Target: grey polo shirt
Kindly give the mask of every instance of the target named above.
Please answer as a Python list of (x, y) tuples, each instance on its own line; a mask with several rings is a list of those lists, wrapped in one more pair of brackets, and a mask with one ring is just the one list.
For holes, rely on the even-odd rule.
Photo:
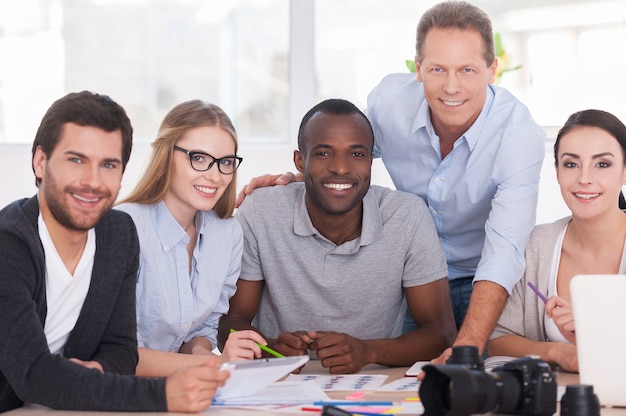
[(447, 265), (430, 215), (423, 201), (418, 196), (372, 185), (363, 201), (363, 223), (361, 236), (337, 246), (323, 236), (313, 227), (305, 205), (305, 189), (303, 183), (294, 183), (286, 186), (258, 189), (246, 198), (236, 215), (244, 230), (244, 252), (240, 279), (265, 282), (261, 302), (255, 321), (256, 326), (271, 338), (285, 331), (331, 331), (344, 332), (361, 339), (390, 338), (400, 335), (405, 307), (403, 288), (422, 285), (447, 276)]

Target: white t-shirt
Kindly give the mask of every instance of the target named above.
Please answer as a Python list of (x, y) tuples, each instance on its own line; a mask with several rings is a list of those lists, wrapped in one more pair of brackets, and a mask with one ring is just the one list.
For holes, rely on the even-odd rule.
[(60, 355), (67, 340), (77, 321), (89, 289), (96, 247), (95, 242), (95, 229), (89, 230), (85, 248), (73, 275), (68, 271), (58, 253), (50, 236), (45, 223), (40, 212), (38, 220), (39, 235), (45, 252), (47, 312), (44, 330), (51, 353)]
[[(557, 240), (557, 244), (555, 246), (555, 250), (553, 254), (552, 269), (550, 274), (550, 278), (548, 286), (548, 299), (552, 296), (558, 295), (556, 282), (557, 278), (557, 274), (561, 256), (563, 240), (567, 229), (566, 225)], [(546, 333), (549, 340), (553, 342), (570, 343), (563, 335), (558, 328), (553, 319), (548, 317), (546, 313), (544, 320)]]

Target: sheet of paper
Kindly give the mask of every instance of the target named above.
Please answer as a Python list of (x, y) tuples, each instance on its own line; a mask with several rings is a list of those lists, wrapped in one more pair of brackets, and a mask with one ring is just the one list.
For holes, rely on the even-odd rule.
[(515, 357), (507, 356), (491, 356), (486, 359), (485, 359), (484, 363), (485, 371), (490, 371), (495, 368), (499, 367), (510, 361), (515, 359)]
[(312, 403), (316, 401), (326, 401), (330, 399), (319, 386), (315, 381), (300, 381), (296, 382), (280, 381), (269, 385), (254, 395), (245, 397), (233, 398), (220, 402), (214, 403), (213, 406), (228, 407), (238, 407), (244, 405), (248, 408), (248, 406), (266, 404), (303, 404)]
[(286, 380), (287, 381), (307, 381), (311, 380), (316, 382), (324, 391), (350, 391), (375, 390), (381, 386), (387, 378), (389, 376), (383, 375), (367, 375), (363, 374), (337, 375), (310, 375), (290, 374)]
[(224, 363), (219, 367), (230, 372), (230, 376), (227, 380), (225, 385), (217, 389), (213, 402), (217, 402), (255, 395), (262, 389), (306, 363), (310, 358), (306, 355), (301, 356), (294, 356), (282, 358), (265, 358), (253, 360), (244, 360)]
[(376, 391), (388, 391), (413, 392), (416, 397), (419, 387), (420, 383), (416, 377), (404, 377), (383, 385), (376, 389)]
[(418, 361), (411, 366), (411, 367), (406, 370), (405, 375), (405, 376), (409, 377), (411, 376), (415, 376), (419, 375), (422, 371), (422, 367), (431, 363), (428, 361)]

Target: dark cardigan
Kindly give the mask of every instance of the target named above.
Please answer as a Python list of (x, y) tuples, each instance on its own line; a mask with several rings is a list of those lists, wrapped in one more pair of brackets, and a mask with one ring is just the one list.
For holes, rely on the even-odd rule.
[[(0, 412), (20, 407), (25, 402), (36, 403), (57, 409), (115, 411), (166, 411), (165, 380), (133, 377), (138, 359), (136, 332), (135, 293), (139, 246), (134, 225), (128, 214), (115, 210), (106, 213), (96, 227), (96, 251), (89, 290), (76, 325), (72, 331), (64, 348), (63, 357), (50, 353), (44, 331), (47, 309), (46, 300), (44, 251), (39, 236), (37, 223), (39, 208), (37, 197), (17, 201), (0, 210)], [(85, 368), (66, 359), (72, 357), (100, 362), (105, 372)]]

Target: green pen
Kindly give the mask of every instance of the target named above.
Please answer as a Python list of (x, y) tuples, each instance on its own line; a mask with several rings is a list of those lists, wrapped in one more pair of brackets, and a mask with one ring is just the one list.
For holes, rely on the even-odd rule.
[[(258, 343), (256, 343), (262, 350), (278, 358), (283, 358), (286, 357), (282, 354), (262, 344)], [(236, 332), (236, 330), (231, 328), (229, 332), (231, 333)]]

